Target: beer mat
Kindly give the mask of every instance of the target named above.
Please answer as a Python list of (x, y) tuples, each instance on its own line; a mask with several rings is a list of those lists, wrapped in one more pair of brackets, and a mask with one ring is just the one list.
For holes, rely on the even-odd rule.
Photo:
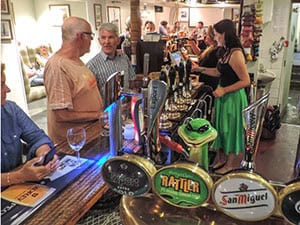
[[(81, 165), (74, 165), (77, 159), (76, 157), (64, 154), (60, 154), (60, 166), (57, 171), (38, 183), (30, 183), (22, 185), (14, 185), (9, 187), (5, 189), (1, 192), (1, 225), (14, 225), (21, 224), (27, 219), (34, 214), (34, 212), (42, 206), (48, 201), (53, 198), (61, 191), (66, 187), (77, 179), (88, 168), (96, 162), (89, 159), (81, 158)], [(30, 188), (34, 187), (33, 189), (34, 191), (38, 187), (39, 193), (45, 193), (39, 200), (34, 201), (32, 196), (27, 197), (25, 205), (23, 200), (24, 196), (18, 200), (22, 200), (23, 204), (20, 204), (20, 202), (15, 201), (10, 197), (17, 196), (14, 192), (9, 191), (14, 190), (14, 186), (24, 187), (23, 191), (27, 188), (31, 194), (36, 195)], [(3, 198), (3, 192), (6, 197), (8, 192), (9, 198)]]

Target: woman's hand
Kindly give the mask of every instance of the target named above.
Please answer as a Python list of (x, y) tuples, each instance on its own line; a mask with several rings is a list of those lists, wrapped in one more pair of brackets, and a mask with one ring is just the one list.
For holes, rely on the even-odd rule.
[(218, 88), (214, 91), (213, 92), (213, 96), (217, 98), (220, 97), (221, 97), (225, 94), (227, 93), (225, 92), (224, 88)]
[(1, 187), (4, 186), (8, 186), (10, 185), (24, 183), (30, 181), (39, 181), (49, 175), (53, 172), (58, 168), (59, 164), (58, 156), (54, 155), (53, 159), (46, 165), (39, 165), (43, 162), (44, 158), (43, 156), (37, 157), (34, 158), (22, 165), (22, 167), (17, 170), (5, 173), (1, 173)]
[(51, 172), (57, 171), (56, 170), (59, 166), (60, 162), (58, 156), (55, 154), (53, 158), (46, 166), (49, 166)]
[(49, 175), (52, 171), (51, 167), (52, 168), (54, 168), (51, 163), (54, 159), (56, 162), (57, 158), (53, 158), (53, 160), (46, 165), (38, 165), (43, 161), (44, 157), (42, 155), (41, 157), (37, 157), (30, 160), (25, 163), (20, 169), (16, 171), (16, 177), (18, 178), (17, 174), (21, 174), (23, 178), (23, 182), (19, 182), (21, 183), (29, 181), (39, 181), (43, 179), (45, 177)]
[[(51, 149), (49, 145), (46, 144), (41, 146), (37, 149), (36, 154), (37, 157), (42, 157), (42, 160), (44, 160), (44, 158), (46, 155)], [(59, 159), (57, 155), (54, 155), (53, 159), (48, 163), (47, 164), (52, 172), (56, 170), (58, 168), (59, 164)]]

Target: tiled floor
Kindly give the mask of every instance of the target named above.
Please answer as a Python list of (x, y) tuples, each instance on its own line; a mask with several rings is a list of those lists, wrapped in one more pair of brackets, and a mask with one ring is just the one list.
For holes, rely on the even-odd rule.
[(300, 90), (292, 89), (291, 89), (289, 93), (287, 108), (287, 110), (281, 121), (283, 123), (287, 123), (291, 124), (300, 125)]
[(46, 109), (47, 107), (46, 98), (42, 98), (42, 99), (34, 101), (28, 104), (29, 112), (29, 114), (33, 120), (34, 121), (38, 124), (41, 129), (43, 129), (47, 134), (47, 122)]

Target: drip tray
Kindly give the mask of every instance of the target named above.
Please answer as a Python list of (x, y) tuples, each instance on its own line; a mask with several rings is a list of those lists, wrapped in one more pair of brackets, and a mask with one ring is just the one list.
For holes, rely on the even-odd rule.
[(250, 222), (237, 220), (230, 217), (210, 207), (200, 207), (192, 209), (188, 209), (180, 208), (170, 205), (164, 202), (154, 194), (149, 193), (143, 196), (133, 197), (123, 196), (120, 203), (120, 214), (122, 225), (180, 225), (184, 224), (193, 225), (205, 224), (206, 225), (210, 224), (219, 225), (231, 225), (235, 224), (244, 225), (248, 225), (252, 224), (259, 225), (280, 225), (284, 224), (283, 219), (276, 217), (272, 217), (262, 221), (256, 222)]

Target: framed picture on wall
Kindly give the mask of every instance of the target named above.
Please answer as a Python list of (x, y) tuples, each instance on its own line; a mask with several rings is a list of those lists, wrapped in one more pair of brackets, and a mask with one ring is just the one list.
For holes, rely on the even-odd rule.
[(9, 9), (8, 0), (1, 0), (1, 14), (9, 14)]
[(179, 16), (178, 20), (184, 22), (188, 22), (189, 16), (189, 12), (188, 8), (179, 8), (179, 13), (178, 18)]
[(14, 39), (13, 38), (12, 33), (11, 21), (8, 19), (2, 19), (1, 22), (1, 41), (10, 40)]
[(101, 4), (94, 4), (94, 15), (95, 21), (96, 31), (101, 24), (102, 22), (102, 8)]
[(110, 6), (108, 6), (107, 9), (108, 18), (108, 22), (112, 23), (118, 26), (119, 30), (120, 33), (121, 29), (121, 20), (120, 7)]
[(50, 15), (52, 19), (52, 26), (62, 26), (64, 19), (65, 19), (71, 15), (70, 9), (70, 5), (68, 4), (51, 4), (49, 5)]

